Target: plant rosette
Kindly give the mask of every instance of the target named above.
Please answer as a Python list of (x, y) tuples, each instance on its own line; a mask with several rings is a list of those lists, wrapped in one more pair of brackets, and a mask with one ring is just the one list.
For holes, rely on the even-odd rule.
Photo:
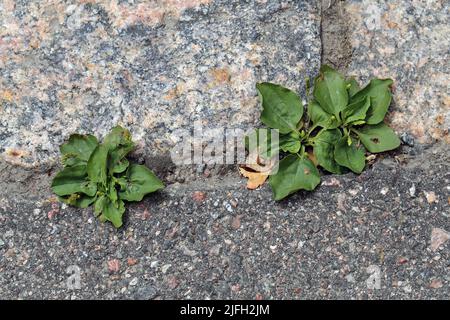
[(53, 191), (63, 203), (84, 209), (93, 204), (95, 214), (101, 222), (109, 221), (117, 228), (121, 227), (123, 223), (122, 218), (125, 211), (125, 202), (134, 201), (140, 201), (148, 194), (164, 188), (164, 184), (160, 181), (150, 169), (143, 165), (131, 164), (126, 157), (135, 147), (130, 132), (119, 126), (115, 126), (100, 144), (95, 136), (75, 134), (71, 135), (68, 141), (60, 146), (63, 168), (54, 178), (51, 187)]
[[(320, 183), (319, 167), (330, 173), (342, 174), (350, 170), (358, 174), (362, 172), (366, 165), (366, 153), (377, 153), (395, 149), (400, 145), (400, 140), (392, 129), (384, 122), (392, 97), (390, 87), (394, 81), (390, 79), (372, 79), (364, 88), (360, 87), (354, 78), (345, 79), (340, 73), (325, 64), (315, 79), (312, 97), (307, 87), (308, 101), (305, 112), (300, 98), (295, 92), (276, 84), (265, 82), (256, 85), (262, 104), (261, 122), (268, 127), (279, 131), (279, 149), (282, 153), (277, 172), (269, 176), (269, 184), (272, 188), (275, 200), (280, 200), (299, 190), (314, 190)], [(271, 143), (266, 139), (258, 139), (258, 150), (267, 150)], [(262, 130), (269, 129), (256, 129), (256, 135)], [(265, 153), (258, 156), (264, 157)]]

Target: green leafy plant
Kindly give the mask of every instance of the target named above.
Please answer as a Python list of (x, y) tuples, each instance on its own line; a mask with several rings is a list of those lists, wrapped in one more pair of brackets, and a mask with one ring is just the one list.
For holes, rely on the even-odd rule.
[[(294, 92), (277, 84), (267, 83), (257, 83), (257, 88), (262, 104), (261, 120), (267, 127), (279, 130), (279, 150), (286, 155), (279, 162), (278, 171), (269, 177), (269, 183), (273, 191), (275, 200), (279, 200), (301, 189), (314, 190), (320, 182), (319, 167), (331, 173), (342, 174), (350, 170), (358, 174), (362, 172), (366, 164), (366, 152), (377, 153), (394, 149), (400, 145), (400, 141), (392, 129), (383, 122), (392, 98), (390, 86), (394, 82), (390, 79), (373, 79), (362, 89), (354, 78), (345, 79), (340, 73), (325, 64), (314, 81), (314, 88), (311, 96), (308, 89), (308, 102), (306, 114), (299, 96)], [(257, 142), (259, 149), (273, 151), (275, 147), (267, 140)], [(265, 154), (259, 154), (264, 158)]]
[(126, 157), (135, 147), (130, 132), (119, 126), (115, 126), (100, 144), (94, 135), (81, 135), (77, 134), (71, 135), (68, 141), (59, 147), (62, 155), (62, 163), (64, 167), (54, 178), (51, 186), (53, 191), (59, 198), (63, 202), (76, 207), (85, 208), (93, 204), (95, 214), (102, 222), (109, 221), (118, 229), (122, 224), (122, 217), (125, 210), (124, 201), (141, 201), (145, 195), (164, 188), (163, 183), (155, 176), (153, 172), (144, 165), (130, 164)]

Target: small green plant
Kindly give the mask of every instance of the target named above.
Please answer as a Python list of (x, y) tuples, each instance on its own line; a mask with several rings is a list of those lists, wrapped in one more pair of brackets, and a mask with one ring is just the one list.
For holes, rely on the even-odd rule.
[[(315, 79), (312, 98), (307, 87), (308, 97), (307, 112), (304, 116), (304, 107), (298, 95), (292, 91), (279, 85), (268, 83), (258, 83), (257, 87), (262, 103), (261, 121), (267, 126), (280, 132), (278, 148), (286, 155), (279, 163), (277, 172), (269, 177), (269, 183), (273, 191), (275, 200), (279, 200), (301, 189), (314, 190), (320, 182), (318, 166), (331, 173), (341, 174), (350, 170), (358, 174), (362, 172), (366, 163), (366, 151), (376, 153), (394, 149), (400, 145), (400, 141), (392, 129), (383, 122), (391, 101), (390, 85), (394, 82), (390, 79), (372, 79), (368, 85), (361, 89), (355, 79), (346, 79), (339, 73), (328, 66), (324, 65)], [(267, 140), (258, 142), (259, 155), (267, 158), (267, 151), (273, 151), (276, 147)]]
[(164, 188), (163, 183), (144, 165), (130, 164), (126, 157), (135, 147), (130, 132), (119, 126), (115, 126), (100, 144), (94, 135), (81, 135), (77, 134), (71, 135), (67, 143), (60, 146), (62, 157), (63, 170), (56, 175), (52, 183), (52, 190), (59, 198), (63, 202), (76, 207), (85, 208), (93, 204), (95, 214), (102, 222), (109, 221), (118, 229), (122, 224), (122, 217), (125, 210), (124, 201), (141, 201), (145, 195)]

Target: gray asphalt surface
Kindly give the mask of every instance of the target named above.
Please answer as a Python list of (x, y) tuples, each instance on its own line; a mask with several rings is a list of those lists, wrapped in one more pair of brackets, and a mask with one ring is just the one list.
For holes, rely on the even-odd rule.
[[(414, 299), (449, 299), (450, 259), (448, 237), (450, 229), (450, 194), (449, 145), (435, 145), (427, 149), (423, 147), (407, 148), (378, 160), (361, 175), (323, 176), (322, 185), (313, 193), (300, 192), (277, 204), (271, 199), (271, 192), (267, 184), (260, 190), (250, 191), (245, 188), (245, 180), (233, 170), (208, 178), (199, 175), (182, 183), (171, 183), (164, 192), (150, 196), (142, 203), (128, 206), (125, 226), (117, 231), (111, 225), (98, 223), (90, 209), (80, 210), (49, 202), (51, 195), (48, 185), (53, 172), (28, 172), (0, 163), (0, 298), (7, 299), (79, 299), (83, 298), (116, 299), (218, 299)], [(73, 277), (77, 271), (80, 275), (79, 288)]]

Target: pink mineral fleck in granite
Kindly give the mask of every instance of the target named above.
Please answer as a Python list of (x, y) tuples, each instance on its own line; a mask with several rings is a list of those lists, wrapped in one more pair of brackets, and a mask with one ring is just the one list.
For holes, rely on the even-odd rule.
[(103, 5), (110, 16), (114, 17), (113, 22), (114, 26), (118, 28), (122, 28), (126, 26), (141, 23), (151, 25), (161, 23), (163, 19), (166, 15), (171, 15), (178, 18), (182, 11), (189, 8), (197, 7), (203, 4), (207, 4), (212, 0), (189, 0), (185, 1), (181, 0), (165, 0), (163, 1), (153, 1), (144, 3), (140, 3), (136, 5), (120, 4), (116, 1), (95, 1), (95, 2)]

